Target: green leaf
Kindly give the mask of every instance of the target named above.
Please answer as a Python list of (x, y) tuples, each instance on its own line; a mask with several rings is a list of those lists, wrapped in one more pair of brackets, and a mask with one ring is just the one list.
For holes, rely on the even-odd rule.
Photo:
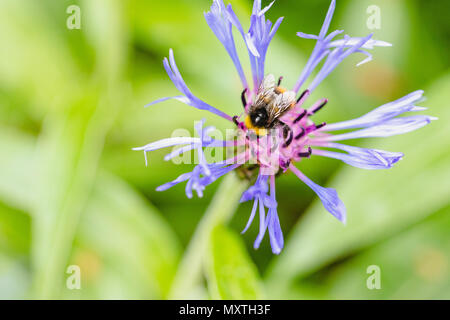
[[(160, 213), (126, 183), (108, 173), (101, 173), (93, 191), (92, 198), (81, 219), (76, 240), (77, 245), (71, 259), (71, 264), (79, 265), (82, 271), (88, 275), (82, 293), (85, 299), (85, 290), (99, 293), (93, 297), (137, 299), (159, 299), (166, 298), (176, 270), (181, 251), (180, 244), (170, 228), (162, 218)], [(108, 277), (108, 286), (112, 287), (109, 292), (103, 292), (104, 278), (108, 273), (114, 273), (115, 277)], [(72, 297), (73, 291), (66, 290), (66, 296)], [(94, 265), (88, 261), (94, 260)]]
[[(445, 208), (419, 224), (373, 247), (342, 263), (335, 268), (318, 284), (324, 291), (324, 295), (320, 296), (321, 299), (448, 299), (450, 291), (450, 271), (449, 267), (450, 255), (450, 241), (448, 235), (448, 231), (450, 227), (450, 208)], [(380, 289), (369, 290), (366, 285), (367, 280), (372, 273), (367, 273), (367, 268), (372, 265), (378, 266), (380, 271)]]
[(208, 257), (207, 270), (207, 277), (210, 294), (213, 299), (239, 300), (246, 299), (262, 299), (262, 288), (260, 278), (257, 270), (247, 252), (241, 237), (221, 226), (214, 229), (211, 235)]
[(30, 158), (33, 154), (35, 139), (28, 134), (23, 133), (16, 129), (3, 127), (0, 128), (2, 139), (0, 139), (0, 200), (10, 206), (27, 212), (29, 211), (31, 202), (30, 198), (32, 194), (29, 179), (30, 175), (35, 168), (34, 162)]
[(34, 221), (33, 226), (33, 264), (36, 272), (34, 289), (38, 298), (58, 298), (63, 286), (63, 276), (70, 254), (78, 223), (93, 187), (105, 137), (112, 125), (125, 89), (120, 83), (124, 59), (123, 45), (125, 41), (125, 29), (116, 32), (122, 24), (123, 13), (118, 2), (97, 1), (94, 5), (86, 5), (86, 25), (97, 24), (100, 19), (99, 28), (87, 28), (88, 35), (96, 44), (97, 57), (96, 66), (98, 78), (85, 83), (80, 94), (74, 99), (63, 95), (54, 103), (55, 107), (47, 117), (40, 135), (37, 153), (37, 173), (35, 198), (33, 202)]
[(275, 261), (269, 270), (267, 280), (271, 289), (275, 290), (276, 294), (282, 295), (294, 278), (300, 278), (320, 269), (335, 260), (362, 249), (390, 236), (422, 220), (445, 206), (449, 203), (448, 194), (450, 187), (450, 169), (448, 165), (450, 158), (450, 127), (444, 124), (450, 119), (450, 109), (446, 107), (450, 97), (450, 93), (447, 89), (450, 84), (450, 76), (447, 75), (426, 92), (428, 100), (422, 104), (430, 109), (426, 112), (441, 119), (415, 132), (398, 137), (393, 137), (377, 145), (373, 139), (370, 146), (393, 151), (403, 151), (406, 157), (393, 169), (385, 171), (366, 171), (346, 166), (329, 186), (337, 189), (348, 210), (348, 226), (343, 226), (325, 211), (321, 203), (317, 201), (289, 235), (286, 247), (279, 259)]
[(183, 258), (179, 265), (178, 270), (170, 295), (171, 298), (179, 299), (193, 296), (192, 292), (196, 293), (199, 282), (200, 283), (203, 264), (207, 253), (211, 232), (216, 226), (225, 224), (231, 219), (239, 203), (240, 198), (247, 185), (247, 181), (240, 179), (234, 172), (228, 174), (222, 178), (222, 182), (204, 216), (200, 222), (191, 240)]
[[(110, 126), (110, 119), (104, 117), (106, 102), (88, 92), (80, 100), (73, 103), (69, 103), (70, 111), (65, 113), (59, 112), (49, 115), (39, 139), (36, 155), (37, 169), (35, 173), (33, 201), (33, 263), (36, 271), (35, 284), (36, 295), (42, 298), (58, 297), (62, 286), (62, 280), (79, 219), (93, 186), (105, 136)], [(92, 106), (99, 105), (98, 109)]]
[[(70, 246), (66, 264), (78, 264), (82, 269), (82, 291), (73, 290), (69, 293), (64, 291), (65, 298), (151, 298), (160, 299), (166, 297), (174, 275), (180, 254), (180, 247), (176, 236), (161, 215), (128, 184), (116, 177), (101, 171), (94, 183), (92, 192), (86, 206), (82, 213), (75, 237), (74, 250)], [(33, 175), (35, 162), (33, 155), (36, 141), (33, 137), (15, 130), (1, 128), (0, 133), (8, 140), (0, 140), (1, 163), (0, 172), (0, 198), (11, 207), (29, 209), (33, 202), (33, 193), (28, 191), (27, 178)], [(30, 237), (28, 217), (19, 212), (0, 212), (3, 218), (0, 224), (0, 249), (7, 251), (3, 244), (15, 252), (27, 254)], [(31, 277), (23, 274), (17, 283), (17, 288), (28, 288)], [(5, 256), (11, 261), (9, 265), (20, 265), (21, 274), (27, 270), (22, 261), (14, 261)], [(15, 284), (9, 283), (10, 295), (3, 294), (2, 297), (17, 297), (12, 289)], [(37, 216), (31, 216), (31, 224), (36, 223)], [(33, 241), (42, 236), (33, 234)], [(66, 276), (64, 269), (60, 271), (61, 277)], [(1, 242), (4, 230), (5, 242)], [(5, 276), (14, 279), (7, 275), (10, 273), (5, 271)], [(23, 295), (24, 289), (17, 290)]]
[(31, 240), (31, 219), (29, 215), (22, 212), (6, 206), (0, 202), (0, 251), (13, 257), (22, 258), (28, 258)]
[(19, 299), (26, 299), (26, 295), (30, 285), (30, 275), (29, 271), (25, 265), (19, 260), (12, 259), (11, 257), (4, 255), (0, 250), (0, 300)]

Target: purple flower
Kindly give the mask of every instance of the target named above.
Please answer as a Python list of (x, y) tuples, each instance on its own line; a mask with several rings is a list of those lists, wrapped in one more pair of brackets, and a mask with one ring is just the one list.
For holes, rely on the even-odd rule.
[(177, 67), (174, 57), (173, 51), (174, 50), (170, 49), (169, 54), (169, 61), (166, 57), (163, 62), (164, 67), (168, 75), (176, 87), (183, 95), (171, 97), (166, 97), (152, 102), (147, 105), (148, 106), (171, 99), (175, 99), (198, 109), (205, 110), (209, 111), (228, 120), (232, 119), (229, 115), (213, 107), (194, 96), (185, 83)]
[[(235, 124), (236, 140), (216, 140), (209, 136), (214, 127), (204, 127), (204, 120), (194, 126), (199, 137), (175, 137), (161, 140), (136, 149), (147, 152), (163, 148), (179, 146), (164, 158), (169, 160), (186, 152), (197, 151), (198, 163), (191, 172), (183, 174), (173, 181), (158, 187), (157, 191), (164, 191), (181, 182), (186, 182), (186, 195), (192, 198), (194, 190), (201, 198), (206, 187), (222, 176), (234, 170), (246, 172), (248, 163), (259, 167), (259, 172), (252, 186), (242, 194), (241, 202), (253, 201), (253, 207), (243, 233), (251, 226), (258, 209), (259, 217), (259, 232), (253, 247), (258, 248), (267, 230), (273, 253), (278, 254), (282, 251), (284, 241), (277, 210), (275, 190), (275, 179), (277, 174), (291, 171), (317, 194), (326, 209), (341, 222), (346, 223), (346, 210), (335, 189), (320, 187), (300, 171), (295, 164), (314, 155), (336, 159), (355, 167), (372, 170), (390, 168), (404, 157), (402, 153), (351, 146), (335, 142), (366, 137), (386, 137), (409, 132), (423, 127), (437, 118), (423, 115), (400, 116), (406, 113), (426, 110), (416, 104), (422, 101), (423, 91), (415, 91), (395, 101), (387, 103), (356, 119), (332, 124), (314, 123), (310, 118), (327, 104), (328, 99), (320, 99), (308, 108), (304, 107), (312, 91), (348, 56), (358, 53), (367, 56), (358, 65), (371, 61), (373, 56), (367, 51), (377, 47), (389, 47), (389, 43), (373, 39), (371, 34), (364, 37), (353, 37), (345, 34), (341, 39), (336, 39), (344, 30), (328, 32), (335, 8), (335, 0), (332, 1), (319, 34), (315, 35), (298, 32), (299, 37), (316, 41), (313, 51), (291, 91), (281, 87), (281, 76), (277, 83), (274, 76), (265, 74), (265, 60), (268, 48), (283, 19), (279, 18), (274, 24), (264, 17), (274, 2), (262, 9), (261, 0), (255, 0), (246, 32), (230, 5), (225, 6), (222, 0), (214, 0), (210, 10), (204, 14), (207, 23), (227, 51), (235, 66), (243, 86), (242, 99), (244, 107), (244, 120), (239, 116), (232, 117), (194, 96), (182, 78), (175, 62), (173, 51), (169, 51), (169, 59), (164, 59), (164, 66), (170, 78), (182, 95), (163, 98), (149, 104), (175, 99), (195, 108), (209, 111)], [(250, 87), (239, 59), (233, 34), (233, 27), (240, 34), (248, 52), (254, 86)], [(204, 152), (208, 148), (224, 148), (232, 150), (232, 156), (222, 161), (209, 162)], [(304, 87), (312, 72), (321, 65), (308, 86)], [(342, 133), (330, 134), (341, 130), (347, 130)], [(303, 86), (302, 94), (296, 98)]]

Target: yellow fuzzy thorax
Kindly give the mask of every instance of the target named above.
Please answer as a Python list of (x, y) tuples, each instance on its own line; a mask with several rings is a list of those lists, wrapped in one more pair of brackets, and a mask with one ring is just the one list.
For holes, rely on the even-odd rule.
[(267, 135), (267, 130), (266, 128), (262, 128), (254, 126), (251, 120), (249, 115), (248, 114), (245, 118), (244, 122), (246, 126), (248, 129), (253, 131), (259, 136), (263, 136)]
[(281, 94), (286, 92), (288, 90), (280, 86), (279, 86), (277, 87), (276, 87), (274, 91), (278, 94)]

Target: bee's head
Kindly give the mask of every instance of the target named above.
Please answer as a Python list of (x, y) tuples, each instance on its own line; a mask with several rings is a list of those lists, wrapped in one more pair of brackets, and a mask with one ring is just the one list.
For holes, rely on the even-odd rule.
[(264, 128), (267, 127), (269, 118), (268, 113), (266, 109), (262, 107), (250, 112), (249, 116), (253, 126), (260, 128)]

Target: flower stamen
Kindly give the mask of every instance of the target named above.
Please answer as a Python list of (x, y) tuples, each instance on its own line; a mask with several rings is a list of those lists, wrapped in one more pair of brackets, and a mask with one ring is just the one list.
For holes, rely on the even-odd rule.
[(297, 102), (297, 106), (299, 104), (302, 104), (305, 99), (309, 96), (310, 92), (309, 90), (305, 90), (299, 97), (296, 102)]
[(297, 135), (297, 136), (293, 139), (298, 140), (304, 136), (305, 134), (306, 133), (304, 128), (301, 128), (301, 132), (298, 134)]
[(308, 147), (308, 151), (306, 152), (301, 152), (297, 154), (298, 157), (303, 158), (310, 158), (310, 157), (312, 153), (312, 148), (310, 147)]
[(311, 115), (315, 114), (316, 113), (322, 109), (328, 102), (328, 99), (323, 99), (318, 102), (319, 105), (315, 105), (307, 112)]
[(318, 125), (313, 125), (314, 129), (310, 132), (318, 130), (325, 126), (326, 124), (326, 122), (324, 122)]
[(303, 119), (303, 118), (307, 113), (307, 112), (305, 109), (293, 122), (294, 124), (298, 122)]

